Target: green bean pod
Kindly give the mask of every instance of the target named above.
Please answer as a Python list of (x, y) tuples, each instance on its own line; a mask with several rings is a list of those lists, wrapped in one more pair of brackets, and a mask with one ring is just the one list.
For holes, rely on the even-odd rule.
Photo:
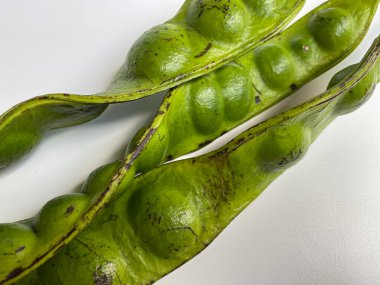
[[(344, 58), (360, 42), (367, 30), (379, 2), (375, 1), (361, 6), (361, 13), (356, 13), (357, 1), (344, 2), (337, 0), (332, 0), (319, 7), (304, 17), (279, 36), (269, 41), (260, 48), (206, 77), (184, 85), (169, 92), (152, 124), (144, 131), (142, 136), (137, 137), (123, 163), (114, 163), (107, 171), (107, 175), (97, 176), (99, 170), (92, 174), (84, 187), (83, 193), (66, 195), (49, 202), (43, 208), (30, 226), (23, 225), (20, 233), (17, 224), (0, 225), (0, 233), (15, 232), (9, 236), (27, 235), (33, 242), (23, 254), (9, 255), (7, 247), (0, 241), (0, 256), (3, 252), (5, 266), (0, 268), (0, 280), (16, 279), (37, 267), (51, 257), (81, 231), (113, 196), (121, 195), (120, 189), (126, 189), (131, 182), (136, 173), (142, 173), (167, 160), (203, 146), (207, 142), (216, 138), (222, 133), (240, 124), (296, 90), (293, 85), (301, 86)], [(319, 45), (310, 28), (317, 17), (327, 12), (338, 18), (337, 22), (349, 19), (350, 23), (349, 27), (356, 26), (355, 33), (351, 30), (343, 30), (342, 35), (349, 33), (351, 38), (342, 39), (340, 47), (333, 50), (327, 50)], [(289, 77), (284, 79), (283, 87), (275, 88), (264, 83), (265, 74), (260, 69), (261, 58), (266, 50), (272, 51), (273, 46), (282, 49), (289, 55), (287, 63), (299, 70), (295, 78)], [(305, 38), (311, 57), (304, 56), (305, 47), (293, 44)], [(327, 35), (336, 33), (337, 26), (329, 25), (325, 30)], [(217, 109), (210, 108), (209, 102), (217, 102)], [(213, 121), (212, 127), (204, 125)], [(179, 133), (184, 129), (188, 133)], [(216, 129), (209, 130), (216, 125)]]
[(153, 28), (142, 35), (132, 47), (123, 66), (108, 90), (97, 95), (85, 96), (70, 94), (52, 94), (36, 97), (19, 104), (0, 116), (0, 168), (5, 167), (18, 160), (31, 150), (41, 139), (45, 132), (54, 129), (77, 125), (93, 119), (100, 115), (110, 103), (119, 103), (138, 99), (171, 88), (191, 79), (204, 75), (242, 55), (278, 33), (288, 24), (304, 5), (305, 0), (278, 0), (274, 1), (258, 0), (187, 0), (176, 16), (168, 22)]
[[(175, 88), (171, 93), (171, 106), (166, 114), (167, 123), (158, 128), (169, 137), (157, 148), (166, 150), (165, 154), (158, 152), (162, 156), (161, 163), (201, 148), (221, 135), (257, 115), (292, 94), (302, 86), (321, 74), (345, 58), (360, 43), (367, 31), (378, 5), (378, 1), (362, 3), (355, 1), (336, 1), (332, 0), (323, 4), (299, 20), (295, 24), (261, 46), (212, 73)], [(336, 40), (340, 44), (328, 44)]]
[[(208, 246), (223, 229), (276, 178), (291, 166), (297, 163), (306, 153), (311, 144), (326, 126), (330, 124), (338, 115), (346, 114), (360, 107), (372, 94), (380, 77), (380, 36), (361, 62), (342, 71), (333, 78), (328, 91), (314, 99), (251, 128), (220, 149), (203, 156), (175, 162), (158, 167), (136, 178), (128, 189), (120, 189), (122, 194), (102, 211), (91, 224), (53, 258), (16, 284), (151, 284), (183, 264)], [(103, 177), (115, 165), (110, 165), (98, 171), (97, 175)]]

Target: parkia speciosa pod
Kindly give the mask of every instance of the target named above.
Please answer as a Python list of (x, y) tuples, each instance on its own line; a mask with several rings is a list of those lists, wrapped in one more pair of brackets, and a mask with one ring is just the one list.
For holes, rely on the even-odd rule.
[(281, 0), (275, 1), (253, 0), (223, 0), (219, 1), (211, 0), (187, 0), (174, 18), (163, 24), (155, 27), (143, 34), (132, 47), (124, 64), (113, 82), (107, 91), (95, 95), (57, 94), (49, 94), (33, 98), (17, 105), (0, 116), (0, 168), (5, 167), (18, 160), (31, 150), (42, 138), (43, 134), (49, 130), (77, 125), (93, 119), (100, 115), (110, 103), (119, 103), (138, 99), (171, 88), (189, 80), (208, 73), (217, 68), (222, 66), (258, 46), (282, 30), (297, 14), (304, 5), (305, 0)]
[[(301, 86), (346, 56), (360, 41), (367, 30), (377, 6), (378, 1), (368, 2), (361, 14), (353, 11), (358, 7), (356, 2), (329, 1), (303, 18), (278, 37), (271, 40), (251, 53), (219, 70), (204, 79), (200, 79), (170, 91), (152, 124), (137, 140), (137, 144), (131, 150), (122, 164), (115, 163), (112, 169), (108, 168), (109, 174), (99, 179), (94, 173), (84, 187), (85, 191), (79, 194), (72, 194), (60, 197), (48, 203), (33, 221), (30, 231), (34, 232), (36, 243), (32, 251), (25, 255), (5, 255), (5, 267), (0, 272), (6, 278), (16, 279), (37, 267), (51, 257), (85, 227), (105, 204), (122, 189), (127, 189), (136, 173), (144, 172), (169, 159), (199, 147), (219, 136), (222, 132), (230, 129), (272, 105), (294, 91), (294, 84)], [(352, 37), (343, 41), (340, 47), (328, 50), (320, 46), (315, 36), (311, 33), (313, 24), (318, 15), (324, 15), (328, 10), (330, 17), (349, 19), (352, 23), (344, 28), (355, 26), (355, 32), (348, 30)], [(290, 80), (275, 88), (273, 84), (265, 85), (265, 74), (260, 67), (261, 57), (267, 54), (266, 50), (272, 51), (273, 47), (285, 50), (288, 64), (299, 69), (298, 75), (284, 80)], [(215, 119), (208, 117), (216, 112), (196, 98), (206, 98), (210, 94), (212, 101), (222, 102), (223, 111), (222, 122), (215, 131), (205, 132), (209, 128), (199, 124)], [(237, 113), (236, 106), (246, 99), (250, 104), (247, 112)], [(175, 132), (184, 127), (189, 130), (188, 145), (184, 144), (187, 138)], [(336, 26), (332, 25), (330, 29), (325, 29), (326, 33), (335, 33)], [(211, 87), (202, 90), (202, 83), (211, 83)], [(259, 92), (250, 83), (260, 86)], [(4, 225), (13, 228), (17, 229), (19, 225)], [(0, 252), (5, 252), (9, 249), (0, 247)], [(52, 208), (56, 209), (56, 215), (52, 215)], [(31, 226), (23, 225), (23, 229), (26, 230)], [(260, 98), (260, 104), (256, 102), (256, 97)], [(307, 42), (300, 46), (304, 38)], [(66, 212), (70, 215), (70, 219), (66, 218)], [(307, 51), (303, 47), (308, 43)], [(203, 92), (214, 89), (211, 93)], [(309, 60), (314, 57), (319, 60)], [(240, 89), (240, 93), (233, 92)], [(307, 70), (304, 65), (310, 66)], [(186, 107), (181, 110), (181, 105)], [(62, 210), (65, 214), (61, 215)]]
[[(302, 159), (318, 136), (334, 119), (341, 115), (350, 113), (360, 107), (372, 95), (379, 80), (380, 70), (380, 36), (361, 62), (345, 69), (336, 75), (330, 83), (330, 89), (314, 99), (270, 119), (244, 132), (222, 148), (202, 156), (165, 164), (135, 178), (132, 184), (126, 189), (120, 189), (122, 194), (111, 202), (89, 226), (55, 256), (16, 284), (97, 284), (101, 279), (104, 284), (151, 284), (180, 266), (206, 248), (241, 211), (248, 205), (282, 173)], [(109, 176), (117, 162), (97, 170), (92, 178)]]

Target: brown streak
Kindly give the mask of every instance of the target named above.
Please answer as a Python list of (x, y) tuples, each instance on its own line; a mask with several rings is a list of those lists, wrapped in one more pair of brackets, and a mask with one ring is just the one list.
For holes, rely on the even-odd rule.
[(208, 43), (208, 44), (204, 50), (202, 52), (195, 56), (195, 58), (199, 58), (205, 55), (212, 47), (212, 43)]

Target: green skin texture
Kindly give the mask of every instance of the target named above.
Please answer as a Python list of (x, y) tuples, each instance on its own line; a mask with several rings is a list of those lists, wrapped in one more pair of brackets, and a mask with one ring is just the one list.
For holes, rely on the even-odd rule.
[[(223, 229), (275, 179), (304, 156), (311, 144), (323, 130), (338, 116), (350, 113), (362, 105), (372, 94), (380, 77), (380, 36), (360, 64), (349, 67), (337, 74), (331, 81), (329, 90), (313, 100), (294, 108), (248, 130), (220, 149), (204, 156), (167, 164), (152, 170), (136, 178), (128, 189), (121, 189), (121, 195), (110, 203), (85, 230), (53, 258), (16, 284), (151, 284), (192, 258), (208, 246)], [(93, 175), (93, 180), (109, 175), (117, 164), (117, 162), (97, 170)]]
[(92, 120), (101, 114), (110, 103), (119, 103), (139, 99), (173, 87), (192, 79), (208, 73), (222, 66), (258, 46), (282, 30), (297, 14), (304, 5), (305, 0), (187, 0), (176, 16), (168, 22), (153, 28), (142, 35), (131, 48), (126, 61), (108, 90), (100, 94), (88, 96), (69, 94), (52, 94), (36, 97), (19, 104), (0, 116), (0, 168), (6, 167), (22, 157), (38, 144), (45, 132), (54, 129), (77, 125)]
[[(350, 7), (347, 2), (337, 1), (330, 1), (306, 16), (278, 37), (270, 41), (250, 54), (205, 77), (171, 91), (164, 101), (152, 125), (136, 139), (138, 147), (131, 147), (132, 151), (121, 166), (116, 165), (111, 175), (105, 175), (91, 191), (87, 190), (85, 194), (71, 194), (60, 197), (48, 203), (33, 221), (33, 230), (27, 226), (19, 229), (13, 224), (0, 225), (0, 241), (2, 235), (7, 236), (6, 241), (19, 234), (29, 236), (33, 241), (29, 246), (30, 250), (16, 255), (9, 254), (9, 242), (0, 243), (0, 251), (4, 256), (4, 265), (0, 270), (3, 280), (18, 278), (44, 262), (85, 227), (108, 200), (130, 184), (135, 174), (144, 172), (167, 160), (203, 146), (208, 141), (215, 139), (222, 133), (238, 125), (267, 108), (294, 91), (293, 84), (300, 86), (342, 59), (360, 42), (370, 23), (378, 2), (374, 2), (360, 13), (353, 13), (348, 10), (342, 10), (341, 6)], [(350, 30), (342, 34), (342, 43), (339, 48), (329, 49), (321, 48), (310, 32), (310, 25), (313, 26), (319, 16), (327, 15), (345, 19), (349, 18), (353, 22), (348, 27), (356, 26), (355, 37)], [(273, 47), (283, 50), (288, 55), (286, 63), (299, 71), (296, 77), (280, 75), (285, 78), (280, 87), (274, 88), (272, 83), (269, 88), (265, 82), (265, 74), (260, 67), (260, 57), (268, 51), (272, 51)], [(217, 98), (211, 100), (222, 101), (222, 111), (202, 106), (194, 103), (197, 97), (214, 98), (202, 87), (205, 83), (216, 91), (212, 92)], [(212, 116), (223, 113), (222, 122), (217, 129), (211, 130), (201, 124), (205, 121), (218, 121)], [(335, 32), (335, 27), (330, 25), (331, 29), (326, 29), (327, 35)], [(61, 215), (62, 211), (70, 213), (70, 220)], [(188, 130), (186, 135), (177, 132), (180, 128)], [(245, 102), (249, 102), (246, 113), (242, 112)], [(352, 2), (352, 8), (355, 12), (357, 3)], [(285, 71), (290, 70), (286, 65), (282, 65)], [(305, 49), (304, 39), (306, 39), (307, 51)], [(19, 248), (12, 242), (11, 247)], [(260, 97), (259, 105), (255, 97)], [(351, 38), (344, 37), (347, 33)], [(252, 82), (259, 87), (253, 87)], [(10, 236), (8, 232), (14, 232)]]
[[(360, 3), (352, 1), (330, 1), (317, 8), (286, 30), (258, 48), (242, 57), (207, 75), (180, 86), (172, 91), (171, 106), (166, 115), (167, 123), (158, 129), (169, 136), (159, 146), (155, 145), (156, 153), (162, 155), (161, 163), (198, 149), (230, 130), (262, 112), (292, 94), (302, 86), (324, 72), (343, 59), (359, 44), (366, 33), (379, 1)], [(324, 40), (330, 38), (339, 39), (340, 45), (328, 45)]]

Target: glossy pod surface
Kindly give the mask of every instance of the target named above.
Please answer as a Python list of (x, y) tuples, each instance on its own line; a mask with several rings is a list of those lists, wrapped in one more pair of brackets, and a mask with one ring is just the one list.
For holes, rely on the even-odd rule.
[[(198, 148), (217, 137), (223, 132), (234, 127), (267, 108), (294, 91), (293, 84), (302, 85), (342, 59), (360, 42), (370, 23), (378, 2), (374, 2), (360, 13), (352, 13), (347, 7), (356, 8), (354, 0), (351, 7), (346, 4), (344, 9), (341, 1), (330, 1), (304, 17), (281, 35), (265, 44), (262, 48), (219, 70), (205, 77), (171, 91), (164, 101), (153, 123), (136, 140), (135, 146), (130, 148), (131, 152), (125, 157), (124, 165), (114, 164), (99, 181), (92, 175), (85, 187), (85, 193), (64, 196), (48, 203), (34, 220), (29, 232), (31, 238), (37, 241), (33, 246), (33, 250), (22, 255), (7, 255), (1, 274), (14, 278), (26, 273), (51, 256), (86, 226), (117, 189), (126, 189), (135, 174), (147, 171), (164, 161)], [(328, 9), (343, 10), (357, 26), (355, 36), (342, 44), (338, 51), (326, 51), (311, 39), (308, 42), (316, 60), (308, 62), (298, 59), (299, 50), (291, 45), (295, 39), (311, 38), (308, 25), (314, 17)], [(292, 78), (280, 88), (268, 87), (263, 81), (261, 72), (258, 67), (263, 50), (272, 50), (273, 45), (289, 53), (289, 65), (300, 70), (296, 79)], [(8, 225), (1, 225), (0, 230), (6, 234)], [(0, 252), (8, 252), (9, 249), (0, 247)], [(305, 64), (309, 67), (303, 70)], [(187, 129), (187, 133), (180, 132)], [(121, 183), (125, 187), (118, 187)], [(214, 124), (207, 125), (210, 121)], [(260, 86), (260, 90), (255, 85)]]
[[(244, 132), (224, 147), (207, 155), (164, 165), (136, 178), (128, 192), (121, 189), (123, 194), (115, 200), (79, 235), (57, 255), (17, 284), (98, 284), (100, 279), (105, 284), (151, 284), (199, 253), (251, 202), (276, 178), (303, 157), (312, 143), (326, 126), (330, 124), (337, 116), (350, 112), (361, 106), (372, 95), (380, 74), (380, 39), (379, 37), (361, 63), (346, 69), (333, 78), (328, 91), (315, 99), (277, 116)], [(97, 173), (104, 176), (111, 165)]]
[(45, 132), (53, 129), (76, 125), (93, 119), (102, 113), (109, 103), (115, 103), (135, 100), (171, 88), (191, 79), (204, 75), (251, 50), (280, 31), (299, 11), (303, 6), (305, 0), (271, 1), (255, 0), (251, 1), (235, 0), (187, 0), (176, 16), (171, 20), (144, 33), (131, 48), (126, 61), (108, 90), (97, 95), (89, 96), (83, 96), (71, 94), (51, 94), (34, 98), (19, 104), (0, 116), (0, 168), (5, 167), (19, 159), (31, 150), (40, 140)]

